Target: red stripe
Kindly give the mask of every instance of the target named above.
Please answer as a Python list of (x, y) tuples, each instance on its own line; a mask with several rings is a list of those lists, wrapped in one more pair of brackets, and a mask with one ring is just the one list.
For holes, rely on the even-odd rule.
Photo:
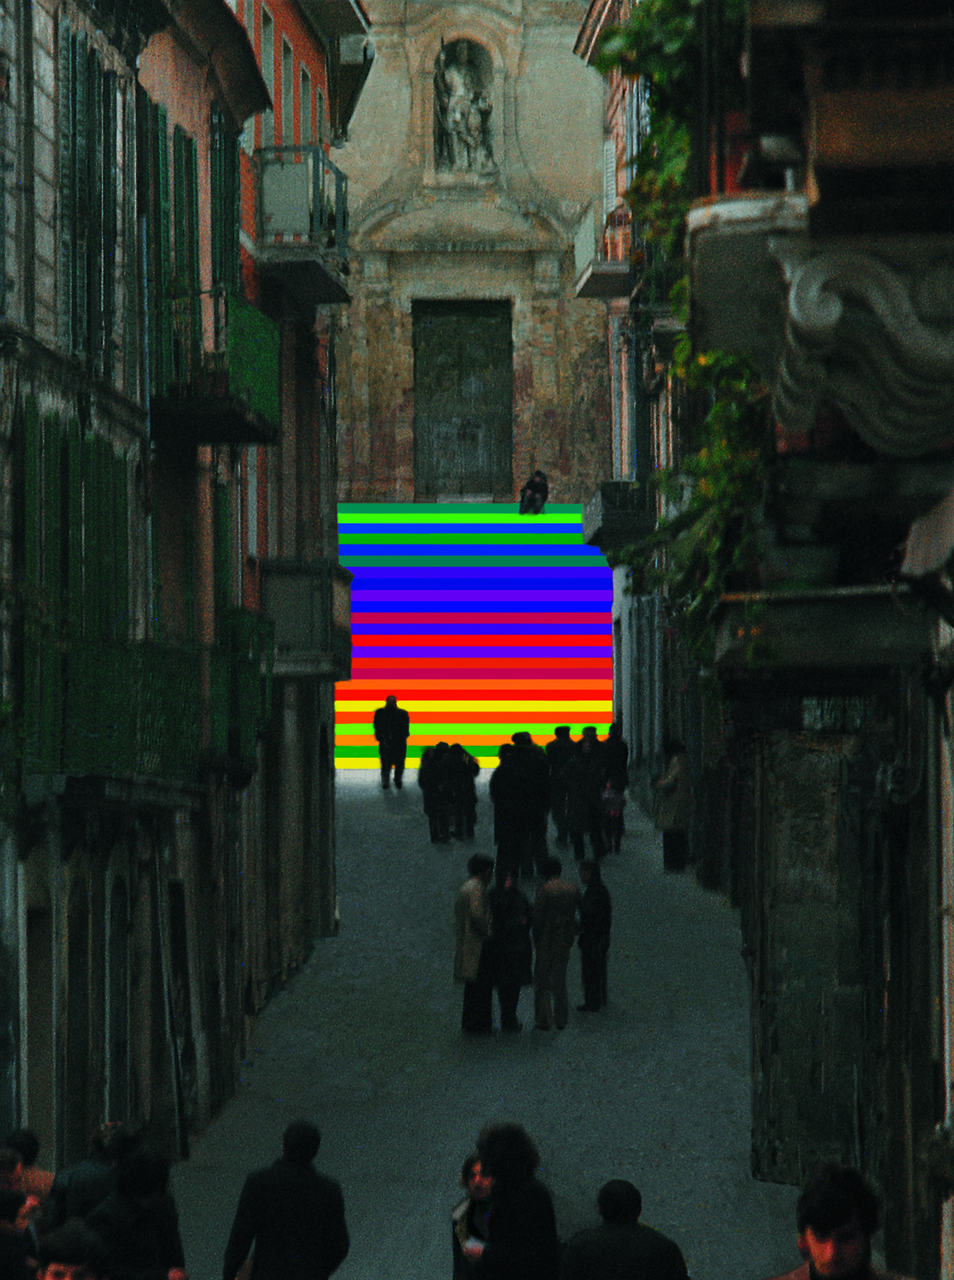
[(358, 607), (352, 610), (353, 620), (363, 625), (383, 623), (407, 625), (412, 628), (419, 623), (429, 623), (455, 625), (479, 624), (484, 625), (501, 623), (526, 625), (533, 627), (542, 623), (551, 624), (582, 624), (609, 625), (612, 620), (611, 611), (587, 612), (552, 612), (542, 611), (533, 613), (479, 612), (456, 613), (432, 612), (427, 613), (365, 612)]
[(520, 648), (611, 648), (610, 636), (546, 636), (528, 635), (524, 636), (464, 635), (443, 636), (439, 635), (352, 635), (352, 648), (372, 648), (424, 647), (447, 648), (455, 647)]

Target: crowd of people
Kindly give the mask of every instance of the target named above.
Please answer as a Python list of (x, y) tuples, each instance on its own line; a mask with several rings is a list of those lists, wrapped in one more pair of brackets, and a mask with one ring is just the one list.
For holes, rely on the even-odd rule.
[(467, 861), (468, 877), (458, 890), (454, 907), (456, 934), (454, 979), (463, 986), (462, 1032), (469, 1037), (493, 1034), (493, 992), (497, 992), (501, 1032), (518, 1032), (523, 1029), (516, 1012), (521, 988), (532, 984), (534, 992), (534, 1028), (539, 1031), (564, 1030), (570, 1014), (566, 975), (574, 942), (579, 945), (584, 998), (579, 1012), (598, 1013), (608, 1002), (607, 968), (612, 918), (611, 895), (602, 880), (600, 862), (587, 858), (578, 867), (582, 887), (564, 876), (562, 863), (554, 856), (545, 857), (533, 903), (519, 885), (514, 867), (477, 853)]
[[(31, 1130), (15, 1131), (0, 1148), (0, 1277), (4, 1280), (188, 1280), (175, 1202), (169, 1190), (169, 1161), (117, 1122), (95, 1130), (87, 1159), (56, 1174), (35, 1167), (40, 1145)], [(632, 1181), (615, 1177), (598, 1189), (595, 1224), (561, 1240), (551, 1193), (540, 1176), (540, 1152), (525, 1127), (508, 1120), (483, 1126), (460, 1174), (464, 1196), (451, 1212), (452, 1280), (689, 1280), (686, 1259), (677, 1243), (641, 1222), (642, 1196)], [(304, 1118), (286, 1126), (277, 1160), (250, 1173), (244, 1182), (222, 1262), (222, 1280), (327, 1280), (347, 1258), (351, 1244), (341, 1184), (314, 1167), (322, 1139), (317, 1125)], [(880, 1226), (877, 1194), (857, 1170), (827, 1161), (807, 1177), (796, 1205), (797, 1246), (804, 1262), (779, 1280), (904, 1280), (874, 1266), (871, 1241)]]
[[(460, 1179), (465, 1195), (452, 1212), (453, 1280), (688, 1280), (687, 1262), (677, 1243), (641, 1222), (642, 1197), (636, 1186), (627, 1179), (611, 1179), (599, 1189), (596, 1206), (598, 1222), (561, 1242), (551, 1194), (539, 1177), (540, 1159), (536, 1145), (523, 1127), (512, 1122), (484, 1126), (477, 1138), (476, 1149), (464, 1162)], [(872, 1238), (878, 1230), (879, 1214), (876, 1194), (857, 1170), (828, 1161), (817, 1168), (804, 1183), (796, 1207), (797, 1248), (805, 1262), (779, 1280), (889, 1280), (872, 1262)]]

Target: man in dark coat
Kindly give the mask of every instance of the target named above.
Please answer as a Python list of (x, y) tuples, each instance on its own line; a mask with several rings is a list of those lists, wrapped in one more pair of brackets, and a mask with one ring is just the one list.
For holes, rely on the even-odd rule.
[(580, 1232), (569, 1241), (564, 1250), (558, 1280), (588, 1280), (596, 1275), (602, 1280), (688, 1280), (686, 1263), (678, 1246), (662, 1234), (639, 1222), (642, 1205), (640, 1193), (631, 1182), (613, 1179), (601, 1188), (598, 1198), (598, 1209), (603, 1225)]
[(514, 747), (513, 763), (518, 780), (516, 784), (520, 797), (517, 813), (519, 854), (521, 874), (528, 878), (536, 872), (542, 875), (542, 867), (548, 855), (547, 830), (550, 796), (550, 778), (549, 765), (545, 750), (534, 742), (528, 731), (517, 731), (511, 736)]
[(108, 1196), (115, 1186), (116, 1168), (121, 1158), (135, 1148), (136, 1140), (121, 1122), (106, 1122), (94, 1130), (90, 1139), (90, 1153), (86, 1159), (56, 1174), (38, 1226), (38, 1234), (42, 1236), (54, 1230), (71, 1218), (84, 1218)]
[(316, 1172), (313, 1162), (320, 1145), (320, 1133), (315, 1125), (302, 1119), (289, 1125), (282, 1138), (282, 1157), (271, 1166), (251, 1173), (245, 1182), (226, 1249), (223, 1268), (223, 1280), (233, 1280), (255, 1242), (251, 1280), (327, 1280), (346, 1257), (350, 1246), (341, 1187), (337, 1182)]
[(497, 991), (502, 1032), (519, 1032), (523, 1027), (517, 1017), (520, 988), (532, 984), (531, 904), (516, 882), (516, 873), (498, 862), (495, 887), (489, 893), (492, 936), (485, 941), (485, 948), (488, 952), (493, 984)]
[(567, 799), (567, 782), (564, 771), (575, 750), (575, 744), (571, 738), (569, 725), (557, 725), (554, 730), (554, 739), (547, 743), (545, 749), (549, 765), (550, 779), (550, 810), (557, 832), (557, 844), (561, 847), (567, 847), (568, 841)]
[(400, 790), (403, 786), (407, 742), (410, 732), (408, 711), (398, 707), (395, 695), (388, 695), (384, 706), (375, 710), (373, 718), (374, 735), (379, 745), (382, 789), (389, 789), (391, 770), (393, 766), (395, 787)]
[(118, 1163), (114, 1190), (86, 1217), (86, 1224), (104, 1243), (107, 1255), (107, 1270), (110, 1280), (186, 1280), (184, 1254), (175, 1203), (168, 1190), (170, 1173), (169, 1161), (162, 1153), (140, 1144)]
[(609, 891), (602, 882), (600, 864), (595, 860), (586, 860), (580, 864), (580, 877), (584, 888), (579, 910), (580, 923), (578, 941), (581, 954), (581, 972), (584, 1000), (578, 1011), (585, 1012), (598, 1012), (607, 1002), (607, 964), (612, 916), (612, 906)]

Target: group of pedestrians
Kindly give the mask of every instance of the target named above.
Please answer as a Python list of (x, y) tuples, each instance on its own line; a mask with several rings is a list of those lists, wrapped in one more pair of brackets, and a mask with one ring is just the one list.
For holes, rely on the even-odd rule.
[[(24, 1129), (10, 1136), (0, 1150), (0, 1280), (188, 1280), (176, 1206), (169, 1189), (170, 1164), (163, 1154), (127, 1131), (120, 1122), (95, 1129), (87, 1158), (53, 1176), (25, 1163), (20, 1148), (40, 1149), (34, 1133)], [(318, 1127), (306, 1119), (292, 1122), (283, 1133), (280, 1157), (269, 1166), (250, 1173), (243, 1186), (223, 1259), (223, 1280), (327, 1280), (347, 1256), (350, 1246), (342, 1189), (335, 1180), (319, 1173), (313, 1164), (322, 1140)]]
[[(453, 1280), (688, 1280), (687, 1262), (677, 1243), (641, 1222), (642, 1196), (630, 1180), (614, 1178), (600, 1188), (597, 1199), (598, 1222), (561, 1242), (551, 1194), (539, 1177), (540, 1157), (535, 1143), (522, 1125), (508, 1122), (484, 1126), (477, 1138), (476, 1149), (464, 1162), (460, 1180), (466, 1194), (451, 1213)], [(872, 1262), (872, 1239), (879, 1226), (878, 1198), (857, 1170), (829, 1161), (816, 1168), (804, 1183), (796, 1207), (797, 1248), (804, 1262), (779, 1280), (901, 1280), (877, 1269)]]
[(454, 907), (456, 934), (454, 978), (463, 988), (461, 1027), (465, 1036), (493, 1034), (493, 992), (497, 992), (501, 1032), (519, 1032), (523, 1027), (516, 1014), (521, 988), (532, 984), (534, 992), (534, 1028), (539, 1031), (564, 1030), (568, 1022), (567, 970), (574, 941), (580, 947), (583, 1000), (579, 1012), (598, 1013), (608, 1002), (607, 967), (613, 907), (597, 860), (584, 860), (579, 867), (582, 887), (564, 876), (561, 861), (552, 855), (543, 860), (542, 877), (532, 904), (519, 885), (513, 866), (478, 853), (467, 862), (468, 877), (457, 893)]

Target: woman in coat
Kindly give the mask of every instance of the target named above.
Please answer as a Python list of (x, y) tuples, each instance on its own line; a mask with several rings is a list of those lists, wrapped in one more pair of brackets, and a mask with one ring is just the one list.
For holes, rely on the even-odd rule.
[(485, 855), (475, 854), (467, 863), (469, 878), (459, 889), (455, 902), (456, 947), (455, 952), (454, 981), (464, 986), (462, 1017), (462, 1031), (466, 1034), (489, 1035), (492, 1031), (492, 976), (490, 970), (489, 955), (485, 955), (485, 941), (490, 935), (491, 923), (487, 891), (493, 875), (493, 860)]
[(491, 1210), (487, 1227), (487, 1240), (473, 1270), (474, 1280), (553, 1280), (558, 1270), (559, 1248), (554, 1207), (549, 1192), (536, 1176), (540, 1161), (537, 1147), (524, 1128), (514, 1123), (506, 1122), (486, 1126), (478, 1136), (477, 1147), (482, 1169), (492, 1180)]
[(691, 797), (688, 756), (682, 743), (673, 739), (667, 739), (665, 744), (666, 768), (654, 784), (657, 794), (656, 825), (663, 837), (663, 864), (665, 870), (684, 871), (688, 858), (688, 831), (690, 819)]

